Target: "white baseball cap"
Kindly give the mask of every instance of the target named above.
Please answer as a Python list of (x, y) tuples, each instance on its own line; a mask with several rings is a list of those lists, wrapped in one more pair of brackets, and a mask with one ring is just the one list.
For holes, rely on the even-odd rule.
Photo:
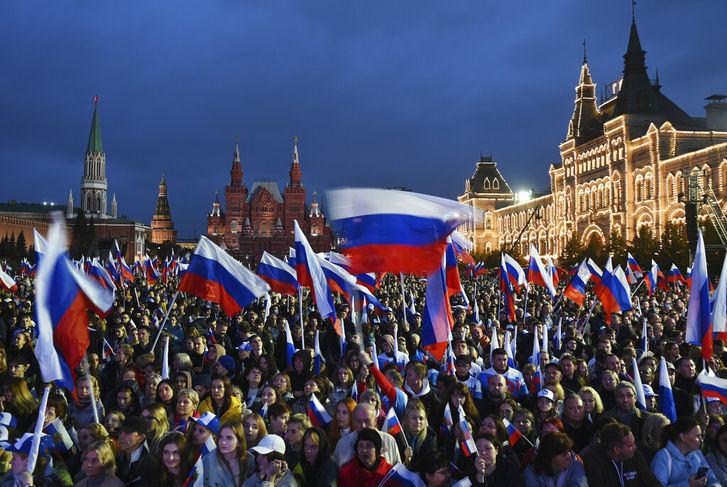
[(277, 452), (284, 455), (286, 450), (286, 446), (284, 440), (280, 436), (272, 434), (268, 434), (261, 439), (257, 446), (251, 448), (251, 450), (259, 454), (266, 455), (273, 452)]
[(545, 388), (538, 392), (537, 397), (539, 398), (544, 397), (548, 399), (553, 402), (555, 402), (555, 397), (554, 393), (550, 390), (546, 388)]

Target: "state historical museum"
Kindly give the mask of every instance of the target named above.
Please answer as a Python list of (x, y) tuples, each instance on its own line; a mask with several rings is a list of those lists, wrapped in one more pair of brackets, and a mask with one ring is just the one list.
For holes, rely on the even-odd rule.
[(306, 191), (302, 181), (302, 173), (298, 151), (297, 139), (295, 137), (288, 183), (282, 192), (274, 180), (257, 180), (249, 190), (244, 183), (238, 142), (235, 146), (229, 184), (225, 188), (223, 212), (218, 193), (212, 207), (212, 211), (208, 216), (207, 236), (228, 251), (231, 255), (250, 267), (255, 268), (264, 250), (280, 258), (288, 255), (288, 249), (294, 246), (294, 221), (297, 220), (313, 249), (318, 252), (331, 250), (333, 243), (333, 233), (320, 209), (314, 191), (310, 207), (306, 203)]

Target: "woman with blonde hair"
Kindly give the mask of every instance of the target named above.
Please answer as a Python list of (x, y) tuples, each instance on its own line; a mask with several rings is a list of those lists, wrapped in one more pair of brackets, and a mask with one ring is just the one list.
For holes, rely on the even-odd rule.
[(172, 429), (175, 431), (185, 432), (188, 424), (191, 418), (200, 416), (197, 410), (199, 403), (199, 396), (197, 392), (192, 389), (181, 389), (178, 393), (176, 400), (176, 406), (175, 413), (170, 423)]
[(17, 418), (17, 431), (27, 431), (29, 427), (34, 420), (39, 406), (37, 400), (33, 397), (28, 388), (28, 384), (25, 379), (6, 375), (2, 383), (2, 396), (0, 399), (5, 410)]
[(593, 422), (603, 413), (604, 407), (599, 393), (593, 388), (589, 386), (583, 386), (578, 393), (582, 400), (587, 417)]
[(169, 422), (165, 407), (159, 403), (149, 403), (142, 409), (141, 416), (146, 422), (148, 428), (146, 436), (146, 440), (149, 450), (153, 454), (156, 452), (158, 444), (169, 431)]
[(113, 487), (123, 487), (124, 483), (115, 475), (116, 467), (115, 455), (109, 442), (101, 440), (93, 443), (87, 447), (82, 456), (82, 468), (85, 478), (76, 483), (73, 487), (88, 487), (92, 486)]
[(95, 442), (100, 441), (109, 441), (115, 452), (116, 448), (111, 439), (109, 434), (104, 425), (97, 423), (92, 423), (78, 430), (78, 446), (81, 451), (83, 451), (89, 446)]
[(402, 450), (402, 445), (399, 445), (401, 456), (408, 468), (412, 469), (411, 465), (415, 466), (422, 465), (422, 461), (426, 458), (434, 454), (437, 450), (437, 440), (435, 432), (429, 426), (425, 407), (421, 400), (412, 398), (409, 401), (406, 406), (402, 425), (407, 445)]
[(216, 449), (203, 457), (204, 477), (204, 485), (209, 487), (218, 486), (241, 486), (252, 471), (249, 466), (245, 431), (241, 421), (230, 421), (221, 425)]

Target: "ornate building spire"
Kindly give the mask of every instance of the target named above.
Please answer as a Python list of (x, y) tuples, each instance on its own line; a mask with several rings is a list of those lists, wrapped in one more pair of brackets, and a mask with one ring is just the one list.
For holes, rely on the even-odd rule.
[(115, 193), (114, 192), (112, 196), (111, 211), (111, 217), (113, 218), (117, 218), (118, 212), (117, 200), (116, 199)]
[(298, 143), (298, 137), (294, 136), (293, 140), (294, 144), (292, 156), (292, 162), (290, 172), (290, 178), (289, 187), (301, 187), (302, 172), (301, 167), (299, 162)]
[(165, 176), (166, 175), (162, 174), (155, 211), (152, 217), (151, 228), (152, 226), (152, 235), (151, 239), (153, 243), (160, 244), (169, 241), (175, 242), (176, 238), (176, 232), (173, 224), (170, 207), (167, 196), (167, 186)]
[(69, 219), (73, 217), (74, 215), (74, 202), (72, 193), (72, 189), (69, 189), (69, 193), (67, 201), (66, 216)]
[(636, 23), (634, 6), (632, 4), (632, 19), (627, 50), (623, 57), (624, 61), (623, 82), (617, 98), (614, 115), (631, 114), (645, 114), (656, 113), (658, 109), (658, 98), (649, 78), (645, 61), (645, 52), (642, 48), (639, 37)]
[(108, 182), (106, 176), (106, 160), (102, 144), (99, 113), (99, 97), (95, 96), (93, 100), (94, 106), (90, 132), (84, 162), (84, 171), (81, 186), (81, 207), (86, 214), (100, 218), (107, 218), (107, 192)]
[(312, 197), (312, 199), (309, 216), (314, 217), (320, 217), (321, 215), (319, 204), (317, 201), (317, 194), (314, 190)]
[(575, 89), (576, 93), (574, 111), (568, 126), (567, 140), (575, 138), (578, 143), (588, 140), (600, 134), (601, 132), (601, 126), (596, 101), (596, 86), (593, 82), (591, 77), (587, 60), (586, 49), (586, 44), (584, 39), (583, 46), (584, 50), (583, 57), (583, 62), (580, 73), (578, 84)]
[(239, 145), (239, 137), (236, 137), (235, 141), (233, 158), (232, 167), (230, 173), (230, 188), (234, 188), (236, 189), (242, 187), (243, 176), (243, 172), (241, 164)]

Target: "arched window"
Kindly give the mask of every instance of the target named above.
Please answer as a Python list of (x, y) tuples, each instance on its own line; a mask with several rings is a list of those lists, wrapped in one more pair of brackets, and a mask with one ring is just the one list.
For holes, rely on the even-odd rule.
[(490, 189), (490, 182), (488, 178), (485, 178), (483, 184), (483, 188), (486, 189)]
[(490, 213), (488, 212), (485, 217), (485, 228), (489, 230), (490, 229), (492, 229), (492, 213)]
[(235, 220), (233, 220), (230, 225), (230, 230), (232, 234), (238, 233), (239, 229), (238, 226), (238, 222)]
[(499, 181), (498, 179), (494, 179), (492, 183), (492, 188), (495, 189), (499, 189)]

